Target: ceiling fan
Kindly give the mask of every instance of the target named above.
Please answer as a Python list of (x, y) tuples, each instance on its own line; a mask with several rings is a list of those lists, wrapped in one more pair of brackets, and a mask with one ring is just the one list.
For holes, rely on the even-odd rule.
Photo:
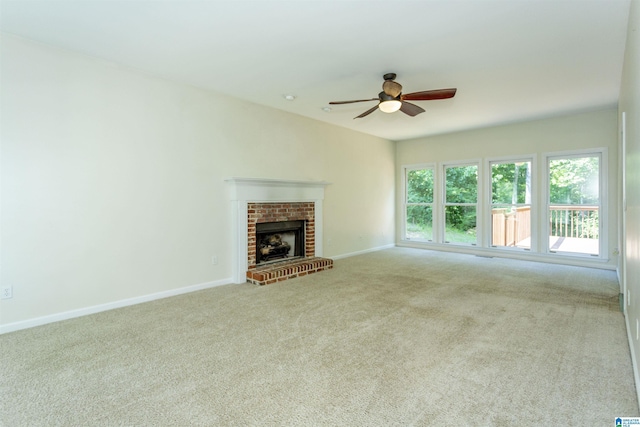
[(346, 101), (330, 102), (329, 105), (336, 105), (372, 101), (380, 101), (377, 105), (354, 118), (362, 118), (370, 114), (378, 108), (385, 113), (391, 113), (399, 110), (412, 117), (425, 111), (425, 110), (417, 105), (407, 102), (408, 100), (415, 101), (435, 100), (451, 98), (455, 96), (457, 89), (455, 88), (432, 90), (402, 94), (402, 87), (399, 83), (395, 82), (396, 73), (388, 73), (383, 76), (384, 82), (382, 86), (383, 91), (379, 93), (378, 98)]

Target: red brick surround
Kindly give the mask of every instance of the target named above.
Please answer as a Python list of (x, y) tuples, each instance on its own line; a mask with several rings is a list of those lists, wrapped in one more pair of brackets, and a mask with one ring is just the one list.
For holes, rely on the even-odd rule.
[(298, 202), (294, 203), (248, 203), (248, 269), (256, 269), (256, 224), (260, 223), (302, 220), (306, 221), (305, 226), (305, 257), (311, 257), (315, 255), (315, 204), (312, 202)]
[[(248, 237), (248, 265), (247, 278), (250, 282), (262, 285), (304, 275), (333, 267), (333, 259), (315, 258), (315, 202), (267, 203), (255, 203), (251, 202), (247, 204), (248, 212)], [(296, 221), (305, 220), (305, 252), (304, 259), (288, 260), (256, 268), (256, 224), (261, 223), (285, 221)]]

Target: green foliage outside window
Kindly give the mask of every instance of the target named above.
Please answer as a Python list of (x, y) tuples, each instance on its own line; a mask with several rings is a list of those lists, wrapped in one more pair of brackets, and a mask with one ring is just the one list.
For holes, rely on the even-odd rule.
[(409, 170), (407, 173), (407, 203), (433, 203), (433, 198), (434, 185), (433, 178), (433, 169), (421, 169), (419, 170)]
[(406, 232), (406, 236), (411, 239), (428, 240), (432, 240), (432, 226), (433, 222), (432, 207), (434, 190), (433, 173), (432, 169), (408, 170), (406, 179), (407, 191)]
[(555, 204), (587, 205), (599, 203), (599, 157), (583, 157), (581, 158), (572, 158), (552, 160), (549, 162), (550, 184), (549, 188), (550, 194), (550, 203)]
[(432, 208), (430, 206), (410, 205), (406, 207), (407, 209), (406, 236), (411, 239), (428, 240), (432, 240), (433, 238), (432, 230), (433, 216)]
[(526, 204), (530, 203), (529, 197), (531, 190), (530, 186), (531, 180), (531, 162), (513, 162), (509, 163), (495, 163), (491, 165), (492, 181), (492, 204)]
[[(445, 240), (451, 242), (472, 243), (476, 243), (476, 233), (477, 219), (476, 215), (478, 168), (477, 165), (447, 167), (445, 170), (445, 224), (446, 228), (445, 233)], [(458, 204), (475, 204), (473, 206), (456, 205)]]
[(478, 177), (476, 165), (469, 165), (471, 166), (449, 167), (446, 170), (446, 203), (477, 203), (477, 181)]

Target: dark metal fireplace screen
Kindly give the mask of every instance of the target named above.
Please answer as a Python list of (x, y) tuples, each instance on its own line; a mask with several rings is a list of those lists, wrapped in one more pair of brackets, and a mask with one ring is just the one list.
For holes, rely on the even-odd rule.
[(256, 264), (258, 264), (304, 256), (304, 250), (305, 220), (298, 220), (296, 221), (290, 221), (263, 223), (256, 223)]

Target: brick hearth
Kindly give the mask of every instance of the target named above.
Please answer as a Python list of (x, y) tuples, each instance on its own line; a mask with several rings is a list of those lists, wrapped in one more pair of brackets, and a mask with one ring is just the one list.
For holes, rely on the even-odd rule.
[(247, 280), (252, 283), (259, 285), (266, 285), (296, 277), (300, 277), (317, 272), (333, 268), (333, 260), (325, 258), (315, 257), (310, 258), (287, 261), (261, 266), (247, 272)]

